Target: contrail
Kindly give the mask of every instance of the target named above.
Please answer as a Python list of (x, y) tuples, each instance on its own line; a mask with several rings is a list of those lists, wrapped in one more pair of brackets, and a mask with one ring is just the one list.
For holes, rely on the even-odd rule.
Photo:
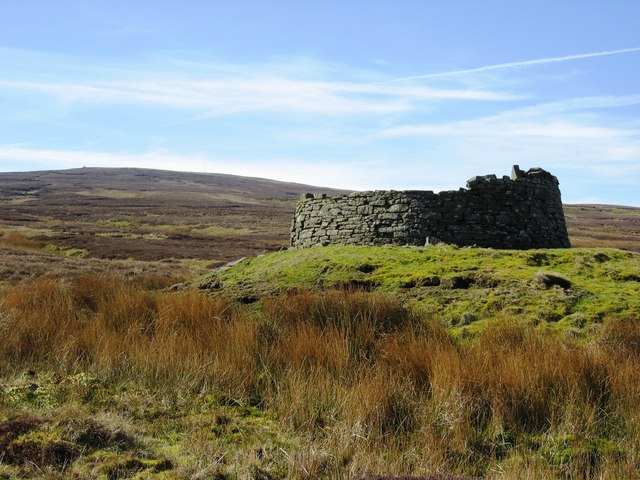
[(469, 69), (460, 70), (445, 72), (420, 75), (398, 78), (380, 82), (378, 83), (390, 83), (407, 81), (411, 80), (433, 78), (463, 75), (472, 73), (499, 70), (534, 65), (553, 63), (605, 56), (636, 52), (640, 51), (640, 47), (630, 48), (588, 53), (564, 56), (560, 57), (553, 57), (538, 59), (504, 63), (500, 64), (483, 66)]

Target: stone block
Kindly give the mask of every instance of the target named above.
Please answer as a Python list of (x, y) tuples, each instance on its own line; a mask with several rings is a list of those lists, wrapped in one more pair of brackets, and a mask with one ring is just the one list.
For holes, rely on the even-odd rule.
[(402, 203), (397, 203), (395, 204), (390, 206), (389, 208), (389, 212), (397, 212), (401, 213), (406, 212), (410, 209), (409, 208), (406, 204)]

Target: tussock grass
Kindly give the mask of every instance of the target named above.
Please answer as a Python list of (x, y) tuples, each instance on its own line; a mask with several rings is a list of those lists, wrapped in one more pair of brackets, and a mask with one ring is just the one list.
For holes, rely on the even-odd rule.
[(0, 231), (0, 247), (30, 252), (38, 251), (43, 247), (43, 243), (27, 236), (21, 232), (13, 230), (9, 230), (5, 231)]
[[(261, 447), (259, 458), (240, 460), (256, 471), (270, 471), (271, 478), (355, 478), (373, 474), (424, 475), (448, 474), (509, 478), (627, 478), (636, 471), (640, 445), (640, 323), (632, 317), (606, 321), (589, 341), (578, 341), (550, 329), (537, 328), (525, 318), (496, 314), (488, 327), (471, 339), (454, 338), (438, 317), (424, 317), (409, 311), (389, 294), (343, 290), (289, 292), (266, 301), (260, 310), (196, 292), (152, 292), (143, 286), (98, 276), (84, 276), (71, 280), (44, 279), (4, 288), (0, 309), (0, 368), (8, 376), (30, 369), (55, 369), (67, 375), (84, 373), (114, 384), (136, 383), (156, 392), (181, 392), (185, 395), (212, 395), (218, 405), (232, 405), (274, 415), (281, 430), (296, 441), (282, 447)], [(225, 458), (224, 435), (236, 435), (227, 417), (218, 415), (210, 428), (219, 433), (215, 439), (195, 428), (188, 451), (197, 466), (181, 464), (185, 459), (175, 454), (172, 463), (185, 478), (198, 472), (231, 472), (241, 467)], [(96, 432), (98, 440), (114, 434), (105, 427)]]

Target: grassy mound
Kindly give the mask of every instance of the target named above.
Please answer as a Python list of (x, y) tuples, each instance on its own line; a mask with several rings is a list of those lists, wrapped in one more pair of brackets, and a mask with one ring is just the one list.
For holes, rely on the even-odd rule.
[(322, 289), (336, 287), (386, 291), (400, 296), (403, 303), (427, 315), (438, 316), (462, 332), (480, 328), (486, 319), (499, 315), (520, 316), (536, 323), (544, 322), (562, 329), (581, 330), (608, 317), (640, 317), (640, 254), (611, 249), (585, 249), (517, 251), (450, 247), (444, 246), (419, 248), (346, 246), (285, 251), (247, 259), (227, 269), (216, 272), (201, 282), (201, 288), (234, 296), (245, 302), (299, 288)]

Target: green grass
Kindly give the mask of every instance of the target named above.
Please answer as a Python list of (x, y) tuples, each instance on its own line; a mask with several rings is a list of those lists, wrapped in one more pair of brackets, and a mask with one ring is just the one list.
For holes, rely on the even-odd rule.
[[(287, 468), (287, 453), (293, 442), (280, 428), (271, 414), (258, 408), (243, 406), (223, 396), (176, 389), (169, 392), (162, 388), (150, 388), (137, 381), (123, 382), (106, 381), (85, 373), (70, 375), (59, 373), (29, 371), (6, 377), (0, 376), (0, 432), (5, 431), (8, 435), (0, 436), (0, 445), (11, 454), (0, 463), (0, 478), (106, 479), (121, 478), (248, 478), (256, 472), (262, 472), (265, 478), (283, 478)], [(11, 438), (11, 422), (33, 419), (33, 427)], [(59, 459), (50, 455), (56, 451)]]
[(235, 294), (239, 297), (249, 295), (264, 297), (282, 291), (302, 288), (351, 287), (381, 290), (399, 295), (405, 304), (424, 313), (442, 318), (458, 330), (472, 332), (482, 327), (488, 318), (498, 315), (515, 315), (556, 328), (585, 331), (606, 317), (640, 317), (640, 254), (611, 249), (583, 249), (519, 251), (448, 247), (366, 247), (346, 246), (284, 251), (245, 260), (227, 270), (214, 273), (202, 282), (203, 286), (213, 286), (212, 290)]

